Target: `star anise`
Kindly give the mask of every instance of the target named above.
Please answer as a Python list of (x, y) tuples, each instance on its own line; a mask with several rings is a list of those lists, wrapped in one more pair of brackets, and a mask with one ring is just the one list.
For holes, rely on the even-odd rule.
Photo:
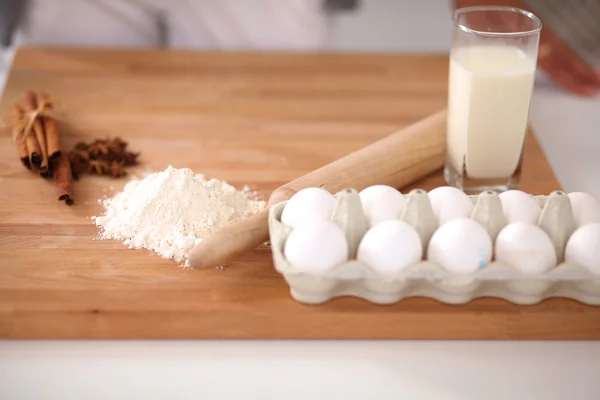
[(69, 160), (71, 165), (72, 172), (74, 179), (77, 179), (81, 173), (87, 170), (87, 163), (89, 159), (89, 153), (83, 150), (72, 150), (68, 155)]
[(101, 160), (89, 160), (87, 166), (87, 171), (89, 174), (93, 174), (102, 175), (111, 171), (111, 166), (109, 162)]
[(125, 167), (130, 166), (137, 165), (139, 153), (135, 153), (127, 151), (127, 143), (119, 137), (111, 139), (99, 139), (89, 144), (81, 142), (77, 144), (73, 150), (69, 154), (69, 160), (71, 164), (74, 178), (85, 172), (98, 175), (110, 175), (116, 178), (126, 175)]
[(73, 163), (73, 161), (84, 162), (90, 159), (90, 157), (89, 152), (88, 152), (84, 150), (72, 150), (69, 154), (69, 158)]
[(123, 164), (117, 161), (113, 161), (111, 164), (111, 168), (110, 172), (113, 177), (117, 178), (121, 177), (125, 175), (125, 170), (124, 172), (122, 168)]
[(80, 150), (87, 151), (89, 147), (89, 145), (83, 142), (79, 142), (75, 145), (74, 150)]
[(138, 164), (138, 163), (137, 159), (140, 153), (125, 152), (123, 155), (122, 160), (124, 165), (127, 166), (133, 166)]
[(127, 143), (120, 138), (116, 137), (108, 142), (107, 146), (110, 152), (117, 153), (121, 153), (125, 152), (127, 145)]
[(107, 155), (110, 151), (108, 145), (105, 141), (101, 141), (99, 140), (89, 146), (89, 152), (92, 158), (96, 159), (103, 155)]

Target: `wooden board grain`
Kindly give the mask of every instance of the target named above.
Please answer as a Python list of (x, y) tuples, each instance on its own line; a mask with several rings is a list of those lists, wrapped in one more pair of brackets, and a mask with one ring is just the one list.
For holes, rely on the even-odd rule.
[[(305, 306), (292, 301), (283, 278), (273, 270), (269, 250), (264, 247), (246, 255), (225, 269), (186, 270), (145, 251), (134, 251), (117, 242), (94, 240), (96, 229), (88, 218), (103, 211), (97, 200), (120, 190), (127, 181), (87, 176), (75, 185), (76, 205), (69, 208), (55, 200), (54, 186), (23, 169), (6, 131), (0, 147), (0, 338), (324, 338), (499, 339), (600, 338), (600, 309), (565, 300), (552, 300), (524, 308), (496, 299), (481, 299), (462, 306), (452, 306), (421, 298), (409, 299), (392, 306), (376, 306), (354, 298), (338, 299), (321, 306)], [(0, 107), (4, 113), (24, 88), (43, 89), (60, 100), (60, 119), (67, 146), (81, 139), (120, 135), (131, 143), (132, 148), (142, 152), (143, 170), (159, 171), (170, 165), (189, 168), (239, 185), (250, 184), (266, 195), (277, 186), (363, 146), (446, 106), (447, 60), (445, 56), (342, 55), (324, 54), (243, 54), (26, 48), (18, 50)], [(543, 195), (560, 187), (534, 136), (527, 143), (522, 189)], [(415, 184), (428, 190), (444, 183), (439, 173)]]

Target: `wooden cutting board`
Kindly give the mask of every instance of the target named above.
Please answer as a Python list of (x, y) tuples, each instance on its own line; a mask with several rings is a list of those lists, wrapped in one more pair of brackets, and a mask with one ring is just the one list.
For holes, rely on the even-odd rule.
[[(68, 207), (56, 201), (54, 187), (22, 168), (7, 131), (3, 133), (0, 149), (0, 338), (322, 338), (501, 339), (600, 338), (600, 309), (565, 300), (552, 300), (524, 308), (496, 299), (481, 299), (464, 306), (443, 305), (433, 300), (418, 298), (406, 300), (392, 306), (376, 306), (355, 298), (338, 299), (322, 306), (302, 306), (291, 299), (284, 279), (273, 270), (269, 249), (257, 249), (223, 270), (186, 270), (145, 251), (131, 251), (119, 242), (93, 240), (97, 230), (88, 218), (103, 211), (97, 200), (120, 190), (127, 181), (85, 176), (75, 187), (76, 206)], [(144, 169), (160, 172), (169, 165), (189, 168), (239, 185), (251, 184), (266, 195), (275, 187), (378, 139), (445, 106), (447, 81), (447, 56), (237, 54), (146, 51), (76, 50), (27, 48), (17, 52), (0, 108), (5, 113), (24, 88), (43, 89), (60, 100), (60, 115), (68, 147), (78, 140), (118, 135), (129, 141), (132, 148), (141, 152)], [(529, 137), (525, 157), (523, 190), (543, 195), (560, 187), (534, 136)], [(428, 189), (444, 184), (439, 173), (414, 185)]]

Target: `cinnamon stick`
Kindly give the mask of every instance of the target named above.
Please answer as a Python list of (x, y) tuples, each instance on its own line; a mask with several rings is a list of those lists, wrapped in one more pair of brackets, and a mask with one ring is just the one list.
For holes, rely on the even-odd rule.
[(57, 158), (62, 154), (61, 145), (61, 141), (57, 121), (52, 117), (48, 116), (44, 116), (42, 119), (42, 123), (45, 135), (46, 135), (47, 148), (48, 156), (50, 160)]
[[(33, 130), (38, 143), (41, 154), (41, 161), (39, 167), (41, 175), (47, 175), (49, 167), (48, 164), (48, 151), (45, 134), (44, 133), (43, 127), (38, 117), (36, 117), (33, 123)], [(36, 94), (30, 90), (26, 90), (23, 94), (23, 99), (26, 111), (30, 113), (35, 112), (37, 108)]]
[[(57, 122), (53, 117), (45, 115), (47, 116), (39, 117), (45, 134), (48, 152), (48, 156), (50, 160), (59, 157), (62, 151), (61, 148), (61, 141)], [(50, 110), (54, 108), (54, 103), (46, 93), (40, 92), (36, 94), (36, 102), (38, 107)]]
[(31, 163), (29, 157), (27, 146), (25, 140), (21, 140), (18, 144), (18, 148), (19, 156), (22, 162), (26, 168), (31, 169)]
[[(19, 156), (23, 164), (29, 169), (31, 169), (31, 164), (25, 138), (20, 135), (16, 137), (17, 145)], [(20, 106), (15, 104), (12, 109), (13, 125), (17, 126), (22, 123), (24, 116), (24, 110)]]
[(52, 160), (52, 164), (54, 176), (54, 180), (59, 201), (64, 201), (68, 205), (73, 205), (74, 201), (72, 193), (72, 172), (70, 163), (66, 154), (61, 154), (59, 157)]
[(39, 171), (42, 161), (41, 148), (36, 137), (31, 132), (25, 136), (25, 142), (28, 155), (32, 168)]

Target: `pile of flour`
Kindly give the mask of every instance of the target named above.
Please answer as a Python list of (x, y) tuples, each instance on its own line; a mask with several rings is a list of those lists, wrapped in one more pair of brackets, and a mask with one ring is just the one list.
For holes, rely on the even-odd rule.
[(95, 224), (101, 228), (101, 238), (121, 240), (131, 248), (152, 250), (163, 257), (187, 264), (188, 254), (194, 244), (221, 227), (252, 215), (265, 208), (265, 202), (256, 200), (252, 192), (247, 189), (238, 190), (226, 182), (214, 179), (206, 180), (203, 175), (195, 174), (189, 169), (176, 169), (169, 166), (164, 172), (150, 174), (143, 179), (134, 179), (126, 185), (123, 191), (114, 197), (101, 201), (106, 209), (105, 215), (93, 217)]

